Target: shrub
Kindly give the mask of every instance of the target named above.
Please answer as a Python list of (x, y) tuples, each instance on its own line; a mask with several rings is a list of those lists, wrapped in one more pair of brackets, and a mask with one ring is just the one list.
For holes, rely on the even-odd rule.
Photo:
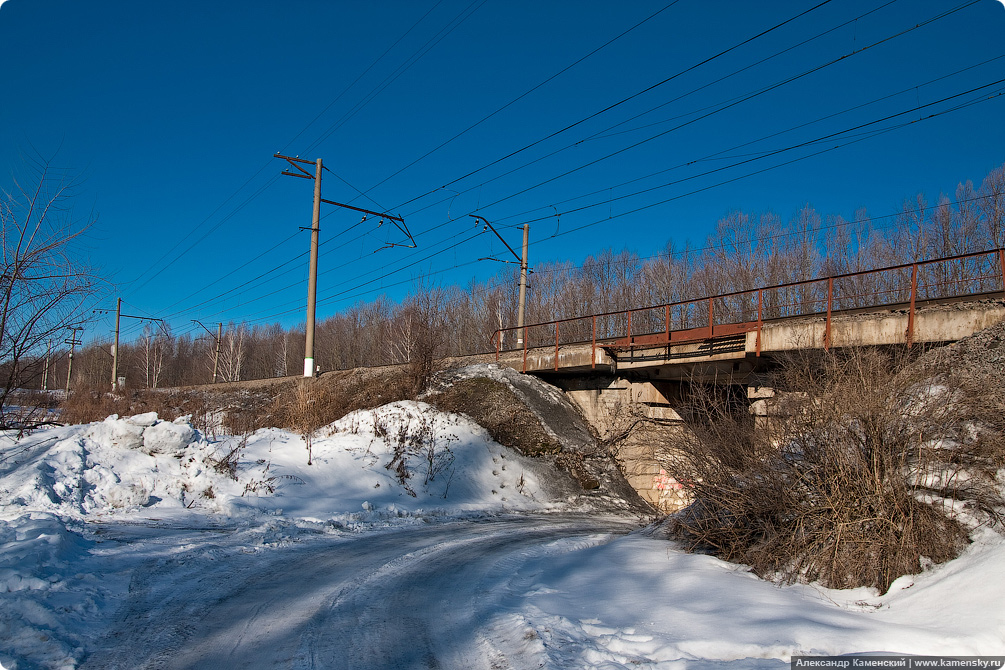
[(860, 350), (811, 356), (787, 362), (775, 385), (795, 392), (776, 399), (767, 425), (756, 426), (745, 406), (713, 388), (696, 387), (693, 404), (683, 412), (689, 430), (669, 432), (665, 463), (669, 474), (688, 485), (694, 503), (671, 520), (672, 530), (691, 549), (709, 550), (727, 560), (749, 564), (758, 575), (783, 581), (816, 581), (833, 588), (869, 586), (884, 592), (899, 575), (920, 572), (928, 562), (942, 562), (955, 557), (967, 542), (966, 522), (997, 521), (1002, 500), (995, 476), (1003, 461), (1001, 414), (987, 413), (981, 391), (967, 388), (929, 366), (904, 367), (902, 357), (888, 351)]
[(82, 424), (100, 420), (112, 414), (121, 414), (128, 410), (128, 403), (122, 395), (117, 397), (110, 393), (88, 388), (81, 388), (73, 391), (63, 402), (60, 411), (60, 419), (64, 422), (70, 424)]

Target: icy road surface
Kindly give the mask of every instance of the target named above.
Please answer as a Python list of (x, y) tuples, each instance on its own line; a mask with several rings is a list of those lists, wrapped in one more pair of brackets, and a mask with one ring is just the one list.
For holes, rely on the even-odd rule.
[[(492, 668), (525, 667), (522, 662), (509, 663), (507, 651), (541, 645), (532, 630), (505, 630), (506, 612), (518, 611), (525, 593), (533, 586), (544, 557), (598, 544), (638, 527), (636, 520), (546, 514), (443, 523), (343, 538), (317, 537), (276, 551), (228, 555), (223, 561), (214, 556), (214, 531), (155, 531), (157, 545), (135, 570), (126, 599), (104, 639), (95, 641), (95, 651), (81, 668), (435, 668)], [(102, 530), (109, 543), (150, 546), (150, 529), (115, 525)], [(190, 546), (176, 553), (175, 546)]]

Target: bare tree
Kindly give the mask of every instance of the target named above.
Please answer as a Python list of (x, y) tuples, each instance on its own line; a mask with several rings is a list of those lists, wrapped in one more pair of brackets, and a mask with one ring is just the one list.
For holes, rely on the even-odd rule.
[(223, 334), (219, 365), (222, 379), (229, 382), (242, 380), (242, 369), (244, 364), (246, 339), (248, 332), (247, 325), (243, 323), (236, 325), (232, 322)]
[(63, 340), (67, 328), (82, 321), (86, 302), (93, 297), (101, 284), (95, 272), (76, 256), (74, 245), (94, 220), (91, 216), (82, 219), (74, 218), (70, 204), (77, 184), (64, 170), (52, 166), (45, 160), (29, 158), (26, 162), (25, 177), (13, 176), (11, 189), (3, 189), (0, 198), (0, 224), (3, 234), (2, 265), (0, 269), (0, 394), (0, 425), (8, 425), (8, 400), (12, 392), (27, 385), (41, 372), (46, 340)]
[(165, 359), (171, 357), (173, 346), (173, 339), (167, 326), (162, 324), (156, 330), (148, 323), (144, 328), (139, 343), (143, 361), (146, 388), (158, 388), (165, 365)]
[(984, 180), (981, 186), (977, 203), (983, 214), (985, 230), (989, 245), (994, 248), (1005, 246), (1005, 164), (990, 172)]

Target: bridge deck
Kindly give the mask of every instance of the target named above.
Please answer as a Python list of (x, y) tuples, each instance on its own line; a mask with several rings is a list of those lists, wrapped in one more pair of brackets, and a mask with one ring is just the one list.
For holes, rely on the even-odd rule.
[[(658, 366), (674, 361), (760, 356), (762, 352), (869, 345), (954, 341), (1002, 319), (1001, 297), (1005, 295), (1005, 247), (992, 250), (746, 290), (649, 307), (575, 317), (497, 330), (493, 335), (497, 360), (525, 371), (552, 372)], [(521, 343), (519, 351), (502, 351), (505, 337)]]
[(978, 296), (924, 301), (911, 311), (908, 304), (900, 303), (879, 308), (859, 308), (815, 314), (768, 320), (714, 325), (710, 335), (708, 326), (678, 331), (651, 333), (592, 341), (553, 344), (498, 352), (496, 360), (502, 364), (531, 373), (565, 373), (637, 371), (676, 365), (733, 360), (798, 349), (822, 349), (859, 346), (947, 342), (954, 341), (990, 326), (1005, 318), (1005, 293), (997, 292)]

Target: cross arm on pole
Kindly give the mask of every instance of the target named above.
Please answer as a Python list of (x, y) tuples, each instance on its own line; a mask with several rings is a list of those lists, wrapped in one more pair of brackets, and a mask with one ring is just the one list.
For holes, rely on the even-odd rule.
[[(522, 263), (522, 259), (520, 255), (516, 253), (506, 241), (484, 217), (470, 213), (469, 216), (482, 222), (501, 240), (508, 250), (512, 253), (518, 264)], [(498, 259), (488, 259), (491, 260), (500, 260)], [(502, 262), (508, 262), (507, 260)]]
[[(389, 243), (380, 249), (398, 246), (416, 249), (416, 242), (407, 227), (403, 218), (386, 212), (379, 212), (327, 199), (319, 198), (320, 202), (359, 212), (364, 214), (381, 218), (381, 223), (385, 220), (389, 221), (408, 238), (409, 244)], [(283, 170), (282, 175), (315, 180), (316, 176), (304, 169), (299, 164), (315, 165), (314, 162), (296, 157), (292, 157), (276, 153), (274, 157), (286, 160), (297, 172), (289, 170)]]
[(276, 153), (274, 157), (283, 159), (290, 163), (290, 165), (305, 174), (310, 178), (314, 178), (312, 175), (298, 165), (298, 163), (312, 165), (314, 165), (314, 162), (296, 157), (291, 157)]
[(217, 340), (217, 336), (198, 320), (192, 318), (192, 322), (197, 324), (205, 330), (209, 334), (211, 338), (215, 341)]
[[(152, 317), (123, 314), (119, 313), (119, 318), (131, 318), (143, 321), (154, 321), (164, 323), (164, 319), (156, 318)], [(95, 309), (91, 312), (96, 313), (109, 314), (113, 313), (113, 310), (107, 309)]]
[(394, 224), (396, 228), (406, 236), (411, 244), (390, 243), (376, 250), (397, 246), (411, 248), (415, 248), (416, 244), (414, 239), (406, 226), (403, 218), (384, 212), (378, 212), (335, 201), (324, 199), (322, 197), (321, 202), (360, 212), (366, 215), (376, 216), (381, 218), (381, 223), (386, 219)]
[(321, 201), (325, 203), (356, 211), (375, 216), (378, 216), (392, 221), (404, 223), (404, 219), (400, 217), (384, 213), (374, 211), (322, 198)]

